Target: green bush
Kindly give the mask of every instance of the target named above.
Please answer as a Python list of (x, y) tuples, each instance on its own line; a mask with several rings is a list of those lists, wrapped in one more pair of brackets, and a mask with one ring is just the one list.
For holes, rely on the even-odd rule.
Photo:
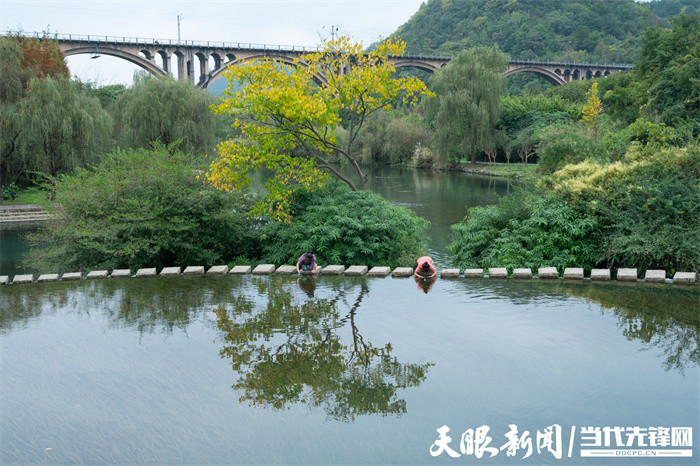
[(597, 219), (578, 207), (569, 203), (553, 193), (535, 195), (527, 193), (523, 190), (509, 197), (501, 198), (497, 205), (471, 208), (463, 222), (452, 226), (451, 242), (447, 249), (454, 255), (455, 265), (462, 267), (506, 267), (510, 269), (521, 267), (539, 268), (545, 266), (555, 266), (561, 269), (572, 266), (590, 268), (596, 265), (600, 246), (600, 238)]
[(254, 237), (254, 225), (247, 215), (251, 203), (244, 197), (218, 191), (198, 181), (196, 171), (186, 163), (184, 154), (159, 146), (152, 150), (117, 151), (107, 156), (100, 165), (91, 170), (82, 169), (71, 175), (62, 176), (57, 183), (57, 197), (50, 210), (54, 217), (35, 239), (37, 246), (30, 254), (29, 263), (39, 270), (71, 270), (91, 268), (129, 268), (198, 265), (208, 266), (222, 262), (245, 251), (257, 256), (257, 241)]
[(624, 154), (632, 136), (631, 128), (620, 129), (607, 119), (603, 119), (598, 137), (589, 127), (581, 123), (575, 123), (545, 127), (537, 133), (538, 146), (537, 151), (539, 161), (538, 172), (551, 174), (569, 164), (574, 164), (589, 160), (604, 162), (619, 160)]
[(389, 266), (413, 264), (427, 241), (426, 232), (430, 222), (417, 216), (406, 208), (392, 205), (377, 194), (367, 191), (352, 191), (337, 182), (330, 182), (318, 191), (299, 191), (295, 194), (291, 224), (269, 223), (260, 228), (265, 260), (277, 264), (295, 264), (302, 252), (313, 250), (320, 264), (354, 264), (371, 266), (384, 265)]
[(638, 164), (624, 176), (612, 177), (601, 192), (602, 199), (597, 203), (597, 213), (603, 223), (606, 241), (603, 259), (608, 264), (622, 264), (643, 269), (662, 268), (672, 273), (676, 271), (697, 271), (700, 267), (700, 226), (698, 220), (700, 216), (700, 151), (695, 147), (684, 151), (676, 149), (654, 149), (654, 155), (646, 154), (641, 157), (654, 157), (654, 163)]

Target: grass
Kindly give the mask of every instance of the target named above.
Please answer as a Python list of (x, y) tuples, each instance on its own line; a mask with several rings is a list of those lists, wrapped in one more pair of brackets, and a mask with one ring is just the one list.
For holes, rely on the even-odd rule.
[(35, 187), (21, 187), (16, 189), (16, 196), (15, 200), (7, 199), (2, 199), (2, 205), (40, 204), (45, 210), (50, 202), (47, 198), (46, 191)]

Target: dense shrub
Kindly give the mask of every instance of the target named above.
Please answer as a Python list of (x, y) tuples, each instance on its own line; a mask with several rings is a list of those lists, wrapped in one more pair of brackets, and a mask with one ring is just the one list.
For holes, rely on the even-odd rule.
[(551, 173), (563, 168), (568, 164), (575, 164), (587, 160), (606, 162), (618, 160), (623, 156), (632, 136), (632, 130), (628, 128), (619, 128), (605, 118), (600, 126), (602, 127), (597, 135), (588, 127), (581, 123), (574, 123), (544, 127), (537, 134), (538, 145), (536, 150), (539, 162), (538, 170), (542, 173)]
[(605, 240), (600, 260), (607, 265), (645, 268), (662, 268), (672, 272), (676, 270), (698, 270), (700, 266), (700, 230), (697, 225), (700, 214), (700, 152), (696, 146), (685, 148), (660, 148), (656, 146), (633, 145), (621, 161), (610, 164), (599, 164), (588, 162), (569, 166), (555, 174), (546, 186), (570, 202), (585, 202), (590, 205), (601, 225)]
[(590, 160), (567, 166), (540, 183), (543, 190), (502, 199), (497, 206), (473, 208), (462, 223), (454, 225), (450, 250), (454, 254), (456, 264), (462, 267), (504, 266), (508, 267), (573, 266), (586, 267), (635, 267), (641, 269), (664, 269), (671, 273), (679, 270), (696, 272), (700, 266), (700, 230), (697, 225), (700, 214), (700, 151), (696, 148), (664, 148), (634, 145), (622, 159), (613, 163), (603, 163)]
[(555, 266), (561, 269), (570, 266), (590, 268), (596, 264), (600, 242), (597, 220), (577, 206), (567, 203), (555, 194), (538, 195), (527, 194), (524, 190), (509, 197), (500, 199), (498, 205), (471, 208), (463, 222), (452, 226), (451, 244), (447, 247), (454, 255), (456, 265), (460, 267), (505, 267), (509, 268)]
[(107, 156), (101, 164), (92, 170), (80, 169), (75, 174), (61, 177), (58, 182), (56, 202), (49, 208), (54, 217), (35, 239), (38, 245), (30, 254), (30, 264), (42, 270), (69, 270), (89, 268), (128, 268), (197, 265), (211, 265), (239, 255), (243, 250), (254, 256), (257, 252), (257, 242), (253, 237), (253, 225), (246, 215), (250, 203), (243, 197), (221, 192), (207, 186), (197, 179), (196, 171), (185, 162), (185, 155), (160, 146), (153, 150), (117, 151)]
[(381, 265), (391, 266), (412, 264), (427, 240), (426, 233), (429, 222), (417, 216), (406, 208), (392, 205), (377, 194), (367, 191), (352, 191), (336, 182), (330, 182), (318, 191), (299, 191), (295, 194), (291, 224), (269, 223), (260, 229), (265, 259), (276, 264), (295, 264), (301, 253), (311, 250), (315, 253), (320, 264), (358, 264), (370, 266)]

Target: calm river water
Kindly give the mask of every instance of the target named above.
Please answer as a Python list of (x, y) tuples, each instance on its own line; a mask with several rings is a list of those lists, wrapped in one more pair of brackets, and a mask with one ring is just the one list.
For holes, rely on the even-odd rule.
[[(443, 462), (482, 464), (557, 463), (697, 464), (700, 426), (700, 294), (695, 287), (499, 280), (438, 280), (428, 293), (412, 279), (323, 277), (189, 277), (64, 282), (0, 287), (0, 463), (422, 463)], [(476, 204), (493, 202), (495, 193), (510, 189), (502, 182), (404, 171), (381, 182), (377, 190), (433, 220), (433, 238), (446, 238), (446, 226), (460, 219), (469, 193)], [(648, 451), (692, 453), (686, 458), (583, 457), (590, 450), (597, 454), (607, 450)], [(429, 251), (445, 262), (444, 239)]]

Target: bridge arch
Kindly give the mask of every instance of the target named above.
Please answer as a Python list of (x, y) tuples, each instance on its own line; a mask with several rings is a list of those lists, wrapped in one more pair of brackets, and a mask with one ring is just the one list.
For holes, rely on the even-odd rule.
[(433, 73), (441, 67), (436, 65), (425, 62), (416, 60), (408, 60), (406, 61), (400, 61), (395, 64), (395, 69), (411, 67), (415, 68), (429, 72)]
[(93, 54), (97, 52), (101, 54), (113, 56), (126, 60), (158, 76), (165, 76), (166, 72), (154, 63), (144, 58), (139, 55), (135, 55), (121, 50), (109, 48), (103, 46), (98, 48), (94, 46), (81, 46), (63, 50), (66, 57), (68, 56), (82, 54)]
[(553, 72), (546, 69), (535, 66), (529, 66), (519, 66), (515, 68), (508, 70), (505, 74), (506, 78), (515, 74), (520, 73), (527, 72), (539, 75), (543, 77), (553, 84), (556, 85), (561, 85), (566, 83), (565, 77), (557, 74)]
[[(278, 61), (285, 65), (294, 67), (299, 66), (306, 68), (302, 62), (301, 64), (295, 63), (293, 59), (284, 55), (260, 54), (243, 58), (230, 60), (224, 63), (217, 69), (212, 72), (208, 79), (206, 79), (199, 87), (206, 88), (225, 71), (231, 66), (238, 66), (253, 61), (265, 59), (270, 59)], [(324, 76), (315, 73), (312, 78), (318, 85), (323, 86), (327, 84), (327, 81)]]

